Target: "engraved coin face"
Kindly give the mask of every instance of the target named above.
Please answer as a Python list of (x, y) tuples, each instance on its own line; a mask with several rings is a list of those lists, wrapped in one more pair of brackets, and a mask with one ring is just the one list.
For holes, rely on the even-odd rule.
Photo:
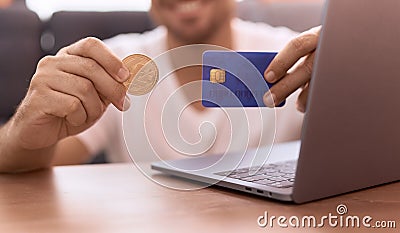
[(129, 94), (137, 96), (144, 95), (150, 92), (154, 87), (157, 83), (159, 78), (159, 72), (157, 66), (154, 61), (150, 58), (144, 55), (140, 54), (133, 54), (123, 59), (124, 65), (129, 69), (130, 75), (129, 79), (123, 83), (126, 88)]

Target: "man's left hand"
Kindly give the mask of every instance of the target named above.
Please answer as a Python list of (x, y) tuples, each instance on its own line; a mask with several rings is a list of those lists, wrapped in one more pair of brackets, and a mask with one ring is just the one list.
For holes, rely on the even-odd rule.
[[(267, 81), (271, 83), (277, 83), (264, 96), (264, 102), (267, 107), (273, 107), (278, 105), (283, 101), (291, 94), (301, 87), (302, 89), (297, 101), (297, 109), (302, 112), (305, 112), (306, 108), (306, 102), (309, 90), (309, 82), (311, 77), (314, 59), (320, 32), (322, 26), (319, 26), (302, 33), (287, 44), (284, 49), (280, 51), (265, 71), (264, 76)], [(288, 72), (300, 59), (305, 59), (290, 72)]]

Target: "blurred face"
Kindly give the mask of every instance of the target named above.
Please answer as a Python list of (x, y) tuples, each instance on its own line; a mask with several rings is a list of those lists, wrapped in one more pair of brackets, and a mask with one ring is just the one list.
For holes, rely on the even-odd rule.
[(158, 23), (166, 26), (171, 34), (177, 39), (188, 44), (199, 43), (205, 43), (213, 34), (217, 30), (221, 27), (227, 25), (226, 23), (230, 21), (234, 14), (234, 8), (235, 2), (232, 0), (152, 0), (152, 7), (151, 11), (154, 18)]
[(11, 5), (12, 1), (13, 0), (0, 0), (0, 8), (5, 8)]

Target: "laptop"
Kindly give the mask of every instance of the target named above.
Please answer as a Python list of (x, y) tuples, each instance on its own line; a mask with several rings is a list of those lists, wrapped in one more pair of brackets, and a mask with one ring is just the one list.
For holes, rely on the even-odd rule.
[[(398, 24), (400, 20), (400, 3), (395, 0), (374, 1), (354, 0), (326, 0), (323, 25), (314, 65), (306, 112), (300, 141), (279, 144), (275, 144), (270, 148), (258, 148), (258, 152), (265, 149), (266, 156), (270, 150), (270, 158), (266, 163), (252, 164), (256, 151), (248, 151), (240, 161), (239, 165), (232, 169), (232, 161), (238, 161), (240, 155), (231, 154), (228, 159), (222, 159), (221, 155), (216, 155), (152, 163), (152, 168), (165, 173), (195, 181), (213, 184), (257, 195), (284, 201), (303, 203), (391, 182), (397, 182), (400, 177), (400, 58), (400, 28)], [(221, 160), (215, 167), (206, 165)], [(207, 169), (195, 169), (200, 167), (207, 167)]]

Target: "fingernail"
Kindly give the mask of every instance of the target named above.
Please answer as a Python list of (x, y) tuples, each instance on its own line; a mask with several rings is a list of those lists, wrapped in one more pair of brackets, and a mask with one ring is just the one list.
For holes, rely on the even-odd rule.
[(131, 101), (129, 97), (129, 96), (126, 95), (123, 99), (122, 102), (122, 109), (123, 111), (127, 111), (130, 107), (131, 105)]
[(274, 101), (276, 97), (273, 93), (268, 92), (264, 97), (264, 104), (268, 107), (273, 107), (275, 106), (275, 102)]
[(118, 71), (118, 74), (117, 74), (121, 82), (122, 82), (126, 81), (129, 77), (130, 73), (129, 70), (123, 67)]
[(275, 73), (273, 71), (269, 71), (265, 76), (266, 81), (271, 83), (275, 82)]

